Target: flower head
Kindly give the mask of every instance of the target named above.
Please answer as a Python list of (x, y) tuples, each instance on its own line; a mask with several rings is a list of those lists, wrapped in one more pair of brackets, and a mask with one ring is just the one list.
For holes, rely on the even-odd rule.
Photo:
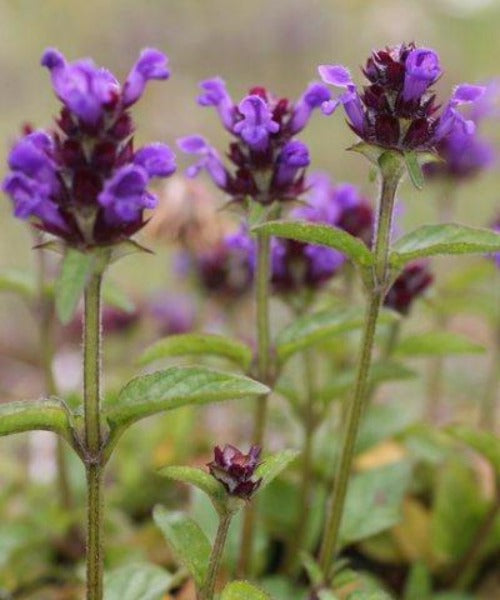
[(193, 330), (195, 323), (196, 313), (193, 301), (190, 295), (180, 294), (161, 293), (155, 295), (149, 303), (149, 311), (158, 326), (158, 332), (162, 336), (187, 333)]
[(407, 265), (402, 272), (396, 279), (386, 296), (384, 301), (384, 305), (404, 315), (408, 313), (415, 299), (421, 296), (432, 283), (434, 278), (429, 269), (428, 263), (424, 261), (416, 261)]
[(226, 167), (219, 153), (202, 136), (190, 136), (179, 140), (178, 145), (185, 153), (197, 155), (201, 158), (187, 170), (187, 175), (194, 178), (203, 168), (209, 173), (216, 185), (237, 201), (249, 197), (263, 204), (269, 204), (278, 199), (283, 200), (294, 199), (304, 191), (304, 173), (309, 163), (309, 154), (306, 145), (294, 139), (295, 135), (306, 126), (313, 111), (329, 101), (331, 94), (326, 86), (317, 82), (311, 84), (295, 104), (284, 98), (276, 98), (264, 88), (256, 87), (237, 104), (233, 102), (222, 79), (218, 77), (203, 81), (200, 85), (202, 92), (198, 99), (199, 105), (215, 107), (224, 126), (233, 136), (227, 155), (233, 167)]
[(357, 135), (368, 143), (391, 149), (402, 150), (431, 150), (457, 126), (467, 135), (472, 134), (474, 123), (466, 118), (456, 109), (460, 105), (473, 102), (484, 92), (484, 88), (465, 84), (457, 87), (439, 115), (432, 87), (442, 74), (439, 58), (435, 50), (417, 47), (413, 44), (401, 44), (373, 52), (362, 71), (370, 83), (364, 87), (362, 92), (357, 89), (348, 70), (340, 65), (321, 65), (318, 70), (324, 82), (345, 90), (336, 100), (323, 103), (322, 108), (326, 114), (332, 113), (338, 103), (343, 105), (350, 126)]
[(57, 49), (46, 49), (40, 62), (50, 71), (54, 91), (64, 106), (57, 120), (58, 131), (28, 131), (12, 148), (8, 160), (11, 171), (3, 181), (3, 189), (11, 198), (16, 216), (23, 219), (32, 219), (38, 227), (63, 239), (70, 245), (82, 247), (115, 243), (133, 234), (144, 225), (143, 211), (156, 206), (157, 200), (147, 189), (152, 177), (168, 177), (175, 169), (175, 155), (165, 144), (152, 144), (135, 151), (132, 136), (134, 127), (127, 108), (142, 96), (147, 80), (168, 78), (167, 58), (158, 50), (148, 49), (143, 51), (122, 88), (114, 76), (107, 70), (96, 66), (91, 59), (82, 59), (69, 63)]
[(248, 454), (244, 454), (237, 448), (231, 445), (225, 445), (222, 449), (218, 445), (214, 449), (214, 460), (208, 463), (210, 474), (221, 483), (229, 494), (246, 500), (250, 499), (260, 486), (262, 479), (255, 477), (255, 472), (259, 464), (259, 459), (262, 449), (258, 446), (252, 446)]

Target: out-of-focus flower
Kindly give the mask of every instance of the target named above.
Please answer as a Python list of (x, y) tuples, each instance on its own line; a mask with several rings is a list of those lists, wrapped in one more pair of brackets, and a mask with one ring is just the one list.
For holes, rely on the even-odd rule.
[(63, 107), (57, 121), (58, 131), (30, 131), (14, 145), (9, 156), (9, 167), (11, 171), (3, 181), (3, 189), (11, 198), (16, 216), (22, 219), (30, 219), (40, 228), (63, 239), (70, 245), (81, 248), (115, 243), (132, 235), (144, 225), (143, 210), (154, 208), (158, 200), (147, 189), (152, 178), (170, 176), (175, 170), (175, 155), (165, 144), (152, 144), (135, 151), (132, 136), (135, 127), (127, 109), (141, 97), (148, 80), (165, 79), (169, 76), (166, 56), (154, 49), (144, 49), (122, 87), (110, 72), (97, 66), (88, 58), (69, 63), (56, 49), (46, 49), (40, 63), (50, 71), (53, 88)]
[[(125, 310), (106, 304), (102, 308), (102, 324), (103, 332), (107, 335), (116, 335), (125, 333), (131, 330), (139, 321), (141, 317), (141, 311), (138, 307), (132, 310)], [(64, 340), (67, 341), (69, 339), (80, 344), (82, 336), (83, 310), (77, 312), (74, 318), (64, 329)]]
[[(493, 230), (499, 233), (500, 235), (500, 214), (499, 214), (496, 220), (493, 224)], [(500, 269), (500, 252), (498, 252), (493, 255), (494, 259), (497, 267)]]
[(193, 330), (196, 318), (196, 310), (192, 297), (186, 294), (161, 293), (154, 296), (148, 304), (148, 309), (158, 326), (159, 334), (163, 336), (187, 333)]
[(203, 92), (197, 101), (203, 106), (212, 106), (217, 109), (223, 125), (234, 137), (227, 154), (234, 168), (227, 167), (218, 151), (201, 136), (196, 135), (183, 138), (178, 141), (179, 147), (185, 152), (199, 157), (197, 162), (187, 170), (188, 176), (194, 177), (202, 170), (206, 170), (216, 185), (236, 201), (242, 201), (248, 197), (263, 204), (269, 204), (276, 200), (293, 200), (304, 191), (304, 173), (310, 161), (308, 147), (293, 137), (306, 126), (313, 111), (330, 100), (330, 92), (326, 86), (317, 82), (312, 82), (295, 104), (284, 98), (276, 98), (264, 88), (256, 87), (237, 104), (233, 102), (222, 79), (214, 78), (200, 83)]
[(434, 278), (426, 261), (416, 261), (407, 265), (402, 272), (396, 279), (387, 294), (384, 301), (384, 305), (404, 315), (408, 313), (415, 299), (423, 295), (426, 290), (432, 283)]
[(476, 101), (484, 93), (484, 87), (465, 84), (456, 87), (451, 97), (440, 113), (432, 87), (442, 74), (439, 58), (436, 52), (429, 48), (417, 47), (413, 44), (401, 44), (373, 52), (362, 71), (369, 81), (369, 85), (358, 91), (349, 71), (341, 65), (323, 65), (318, 68), (324, 82), (346, 90), (338, 98), (324, 103), (322, 107), (325, 114), (331, 114), (339, 104), (343, 105), (351, 129), (367, 143), (394, 150), (431, 150), (453, 131), (460, 130), (465, 136), (474, 132), (474, 121), (467, 119), (457, 110), (458, 106)]
[(231, 445), (225, 445), (223, 449), (218, 446), (214, 447), (214, 460), (208, 464), (211, 475), (221, 483), (229, 494), (249, 501), (259, 487), (262, 480), (255, 477), (255, 472), (259, 464), (259, 459), (262, 449), (258, 446), (252, 446), (248, 454), (244, 454), (237, 448)]

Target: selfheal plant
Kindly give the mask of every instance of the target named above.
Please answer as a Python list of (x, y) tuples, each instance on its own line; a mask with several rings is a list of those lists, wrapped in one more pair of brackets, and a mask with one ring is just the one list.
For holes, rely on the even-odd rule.
[(247, 500), (249, 500), (259, 487), (262, 480), (261, 478), (255, 478), (255, 472), (259, 464), (259, 459), (261, 452), (261, 448), (257, 446), (252, 446), (247, 454), (242, 453), (239, 449), (231, 445), (226, 445), (222, 448), (216, 446), (214, 450), (214, 459), (208, 465), (211, 475), (221, 483), (229, 494)]
[(56, 49), (48, 49), (43, 54), (41, 64), (49, 70), (54, 91), (63, 105), (54, 131), (30, 130), (12, 148), (8, 161), (11, 172), (3, 181), (3, 188), (13, 202), (15, 215), (19, 218), (32, 220), (37, 227), (64, 240), (70, 246), (81, 248), (112, 244), (126, 239), (138, 231), (144, 224), (144, 210), (155, 208), (158, 199), (147, 189), (152, 178), (170, 176), (175, 170), (175, 155), (166, 145), (157, 142), (135, 150), (133, 138), (134, 124), (128, 110), (141, 96), (149, 80), (169, 78), (166, 56), (154, 49), (144, 49), (122, 87), (110, 71), (96, 66), (90, 58), (69, 62)]
[(430, 271), (428, 262), (422, 261), (416, 261), (407, 265), (404, 269), (397, 277), (389, 289), (384, 300), (384, 305), (404, 315), (408, 314), (414, 301), (423, 294), (433, 282), (434, 277)]
[(460, 131), (465, 135), (471, 135), (475, 128), (474, 121), (463, 116), (457, 109), (460, 105), (475, 102), (485, 90), (482, 86), (463, 84), (456, 87), (450, 99), (440, 112), (432, 87), (442, 74), (439, 57), (434, 50), (416, 46), (412, 43), (397, 45), (373, 52), (362, 71), (370, 83), (359, 92), (348, 69), (340, 65), (323, 65), (318, 68), (320, 75), (325, 83), (345, 89), (339, 97), (323, 104), (322, 109), (325, 114), (331, 114), (339, 104), (343, 106), (351, 129), (364, 141), (384, 148), (409, 151), (432, 149), (453, 131)]

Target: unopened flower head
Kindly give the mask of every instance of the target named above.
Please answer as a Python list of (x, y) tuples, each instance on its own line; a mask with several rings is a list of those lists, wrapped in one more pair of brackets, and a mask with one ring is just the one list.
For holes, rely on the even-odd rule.
[(211, 475), (221, 483), (229, 494), (244, 499), (249, 500), (257, 490), (261, 483), (261, 478), (255, 478), (255, 472), (259, 464), (259, 460), (262, 449), (258, 446), (252, 446), (248, 454), (244, 454), (237, 448), (231, 445), (225, 445), (223, 449), (218, 446), (214, 447), (214, 460), (208, 464)]
[(135, 150), (133, 140), (134, 125), (128, 110), (141, 96), (148, 81), (167, 79), (169, 75), (166, 56), (154, 48), (143, 50), (122, 87), (110, 71), (96, 66), (90, 58), (69, 62), (56, 49), (46, 49), (40, 63), (49, 70), (54, 90), (63, 106), (57, 121), (57, 131), (29, 130), (13, 147), (8, 158), (10, 172), (4, 180), (3, 189), (11, 198), (16, 216), (22, 219), (30, 219), (40, 228), (63, 239), (70, 245), (81, 247), (112, 244), (130, 236), (144, 225), (143, 211), (156, 207), (156, 197), (147, 190), (152, 178), (169, 176), (175, 169), (175, 155), (166, 145), (157, 143)]
[(218, 151), (201, 136), (196, 135), (183, 138), (178, 141), (179, 146), (184, 152), (198, 156), (198, 161), (187, 170), (188, 176), (195, 176), (203, 169), (207, 171), (216, 185), (236, 201), (249, 197), (263, 204), (269, 204), (276, 200), (293, 200), (304, 191), (304, 173), (310, 162), (308, 147), (294, 137), (307, 125), (313, 111), (330, 100), (330, 92), (326, 86), (317, 82), (311, 83), (295, 103), (285, 98), (277, 98), (261, 86), (254, 88), (237, 105), (231, 98), (222, 79), (214, 78), (199, 84), (203, 92), (198, 99), (199, 105), (215, 107), (223, 125), (233, 137), (227, 155), (232, 166), (226, 165)]
[(387, 294), (384, 301), (384, 305), (404, 315), (408, 313), (415, 299), (423, 295), (426, 290), (433, 282), (434, 278), (426, 261), (416, 261), (407, 265), (402, 272), (396, 279)]
[(318, 68), (324, 82), (345, 90), (339, 97), (323, 104), (322, 109), (325, 114), (331, 114), (339, 104), (343, 105), (351, 129), (367, 143), (394, 150), (431, 150), (453, 131), (460, 129), (464, 135), (471, 135), (475, 127), (473, 120), (465, 118), (457, 108), (461, 105), (476, 101), (484, 93), (484, 87), (465, 84), (456, 87), (450, 99), (440, 112), (432, 87), (442, 74), (439, 57), (433, 49), (416, 47), (414, 43), (397, 45), (373, 52), (362, 71), (370, 83), (359, 91), (348, 69), (340, 65), (323, 65)]

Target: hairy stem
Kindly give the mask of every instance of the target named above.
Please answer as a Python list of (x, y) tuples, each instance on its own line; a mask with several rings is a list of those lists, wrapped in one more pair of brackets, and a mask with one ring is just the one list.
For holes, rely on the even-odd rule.
[(213, 600), (217, 578), (221, 563), (225, 544), (232, 517), (231, 513), (226, 514), (221, 516), (220, 519), (208, 567), (207, 577), (200, 595), (200, 600)]
[(369, 299), (366, 311), (353, 400), (347, 405), (339, 459), (328, 508), (324, 535), (320, 551), (319, 560), (325, 578), (329, 580), (329, 572), (338, 547), (340, 527), (345, 504), (349, 478), (355, 450), (355, 446), (367, 396), (367, 386), (377, 321), (388, 280), (388, 259), (393, 210), (396, 191), (401, 177), (401, 169), (396, 167), (382, 170), (382, 183), (378, 211), (378, 219), (373, 248), (374, 261), (373, 274), (373, 283), (369, 292)]
[[(270, 255), (270, 237), (264, 234), (257, 232), (257, 260), (255, 294), (256, 298), (257, 324), (257, 377), (264, 384), (270, 383), (270, 364), (271, 360), (270, 349), (269, 303)], [(257, 503), (254, 501), (245, 508), (238, 566), (238, 572), (241, 577), (246, 577), (250, 571), (252, 557)], [(264, 440), (267, 416), (268, 394), (258, 397), (254, 421), (253, 443), (262, 447)]]
[(101, 313), (100, 300), (102, 275), (95, 272), (86, 286), (85, 294), (84, 335), (83, 341), (84, 351), (84, 404), (85, 430), (87, 493), (87, 600), (101, 600), (103, 595), (103, 535), (102, 531), (103, 519), (102, 472), (101, 458), (100, 389), (101, 355), (100, 347), (101, 343)]

